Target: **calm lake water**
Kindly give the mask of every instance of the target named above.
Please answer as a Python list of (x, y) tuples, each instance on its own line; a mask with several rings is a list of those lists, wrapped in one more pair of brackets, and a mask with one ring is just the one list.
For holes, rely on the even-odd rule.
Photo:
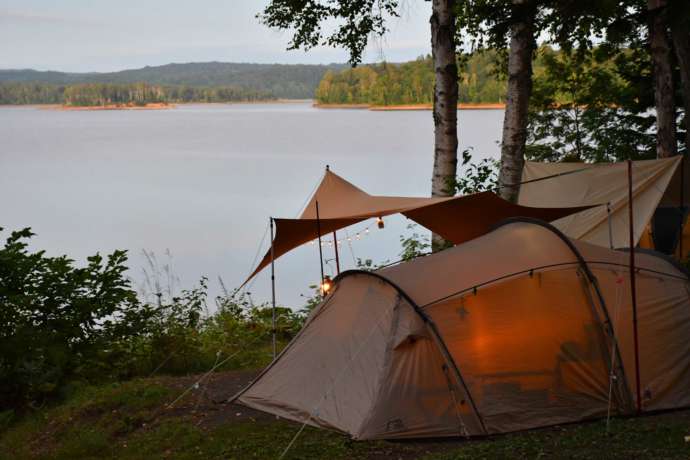
[[(179, 282), (172, 283), (175, 290), (191, 287), (203, 274), (208, 277), (212, 296), (220, 292), (219, 276), (229, 289), (239, 285), (248, 274), (270, 217), (295, 217), (322, 176), (325, 165), (372, 194), (428, 196), (433, 159), (433, 125), (430, 111), (388, 112), (313, 109), (309, 103), (255, 105), (185, 105), (169, 111), (57, 111), (34, 108), (0, 108), (0, 226), (8, 230), (31, 226), (36, 234), (32, 247), (46, 249), (50, 255), (67, 254), (82, 264), (86, 256), (119, 248), (130, 250), (130, 275), (137, 284), (143, 283), (145, 262), (142, 249), (155, 252), (160, 265), (171, 264)], [(276, 266), (278, 301), (291, 306), (301, 306), (309, 285), (319, 280), (318, 247), (309, 244), (279, 259)], [(341, 269), (352, 268), (356, 257), (396, 261), (400, 251), (399, 236), (407, 232), (405, 219), (390, 217), (383, 231), (373, 227), (367, 236), (352, 242), (352, 252), (344, 243), (341, 249)], [(503, 112), (495, 110), (459, 111), (461, 148), (474, 147), (474, 157), (497, 157)], [(268, 274), (263, 272), (249, 288), (256, 302), (271, 298)], [(348, 231), (353, 236), (369, 225), (363, 222)], [(331, 258), (333, 249), (325, 247), (325, 257)], [(261, 253), (269, 246), (266, 236)], [(332, 261), (325, 270), (334, 270)]]

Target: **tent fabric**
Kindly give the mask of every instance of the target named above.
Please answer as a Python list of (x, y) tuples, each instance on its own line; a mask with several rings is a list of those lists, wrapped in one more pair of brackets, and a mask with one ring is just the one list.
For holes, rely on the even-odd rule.
[[(298, 219), (275, 219), (276, 233), (273, 242), (273, 256), (275, 260), (293, 249), (317, 238), (319, 234), (324, 235), (370, 218), (379, 217), (400, 213), (456, 244), (469, 240), (489, 231), (493, 225), (508, 217), (523, 216), (552, 221), (593, 206), (553, 207), (539, 208), (516, 205), (503, 200), (489, 191), (461, 197), (433, 198), (371, 196), (328, 169), (323, 179)], [(245, 283), (271, 263), (271, 250), (269, 249)], [(319, 210), (317, 221), (316, 208), (317, 201)]]
[[(626, 162), (606, 164), (526, 162), (523, 172), (521, 188), (518, 203), (525, 206), (546, 207), (557, 207), (576, 206), (610, 203), (612, 235), (610, 239), (607, 209), (601, 206), (559, 219), (553, 224), (570, 237), (606, 247), (629, 247), (628, 180), (628, 166)], [(674, 202), (673, 197), (681, 193), (676, 190), (667, 190), (673, 178), (673, 187), (678, 186), (681, 156), (668, 158), (633, 162), (633, 224), (635, 244), (639, 242), (660, 202)]]
[[(614, 414), (635, 414), (635, 366), (627, 253), (569, 239), (549, 224), (523, 221), (509, 223), (473, 240), (436, 254), (373, 272), (348, 271), (336, 278), (334, 289), (315, 310), (300, 333), (256, 381), (235, 397), (239, 403), (296, 421), (345, 433), (356, 439), (389, 439), (450, 436), (480, 436), (571, 422), (605, 416), (609, 405), (609, 384), (614, 381), (611, 404)], [(664, 258), (640, 252), (636, 255), (642, 412), (690, 406), (690, 282), (686, 272)]]
[(357, 218), (368, 218), (388, 215), (401, 212), (405, 210), (451, 200), (452, 198), (437, 197), (433, 198), (386, 196), (374, 196), (367, 193), (328, 169), (319, 185), (305, 207), (299, 219), (317, 219), (316, 205), (318, 201), (320, 219)]

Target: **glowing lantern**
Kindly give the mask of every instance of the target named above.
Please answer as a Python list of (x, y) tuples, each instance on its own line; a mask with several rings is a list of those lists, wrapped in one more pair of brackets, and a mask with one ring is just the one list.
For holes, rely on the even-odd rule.
[(323, 280), (322, 284), (321, 285), (321, 289), (322, 295), (325, 295), (329, 293), (333, 286), (333, 283), (331, 279), (328, 275), (326, 275)]

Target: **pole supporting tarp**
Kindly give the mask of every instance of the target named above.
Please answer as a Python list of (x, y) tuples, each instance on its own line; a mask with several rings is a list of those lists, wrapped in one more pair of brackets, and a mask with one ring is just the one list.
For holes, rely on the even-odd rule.
[(270, 217), (270, 226), (271, 246), (270, 250), (271, 256), (271, 282), (272, 304), (272, 351), (273, 359), (275, 359), (277, 355), (276, 334), (276, 305), (275, 282), (275, 268), (274, 245), (274, 221), (273, 217)]
[(633, 188), (632, 165), (632, 160), (628, 160), (628, 202), (629, 224), (629, 243), (630, 253), (629, 264), (632, 312), (634, 350), (634, 352), (636, 392), (636, 403), (637, 413), (641, 412), (640, 366), (639, 363), (639, 350), (638, 327), (636, 284), (635, 261), (635, 242), (633, 212)]
[(320, 272), (321, 278), (321, 286), (323, 285), (324, 281), (323, 255), (322, 253), (321, 226), (319, 215), (319, 205), (318, 201), (315, 202), (316, 212), (316, 225), (318, 241), (319, 251)]

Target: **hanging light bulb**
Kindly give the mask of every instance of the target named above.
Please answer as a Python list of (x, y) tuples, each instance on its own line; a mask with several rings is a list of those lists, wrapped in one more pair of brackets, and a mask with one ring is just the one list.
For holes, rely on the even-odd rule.
[(369, 234), (369, 230), (368, 226), (365, 230), (365, 234), (368, 235)]
[(379, 229), (383, 229), (385, 225), (383, 220), (382, 217), (378, 217), (376, 221), (377, 225)]
[(322, 295), (325, 295), (329, 293), (333, 286), (333, 284), (331, 278), (327, 275), (326, 275), (323, 280), (321, 284), (321, 289)]
[(353, 241), (352, 240), (352, 239), (349, 235), (347, 238), (348, 243), (349, 242)]
[(355, 237), (358, 241), (360, 239), (360, 235), (358, 232), (355, 236)]

